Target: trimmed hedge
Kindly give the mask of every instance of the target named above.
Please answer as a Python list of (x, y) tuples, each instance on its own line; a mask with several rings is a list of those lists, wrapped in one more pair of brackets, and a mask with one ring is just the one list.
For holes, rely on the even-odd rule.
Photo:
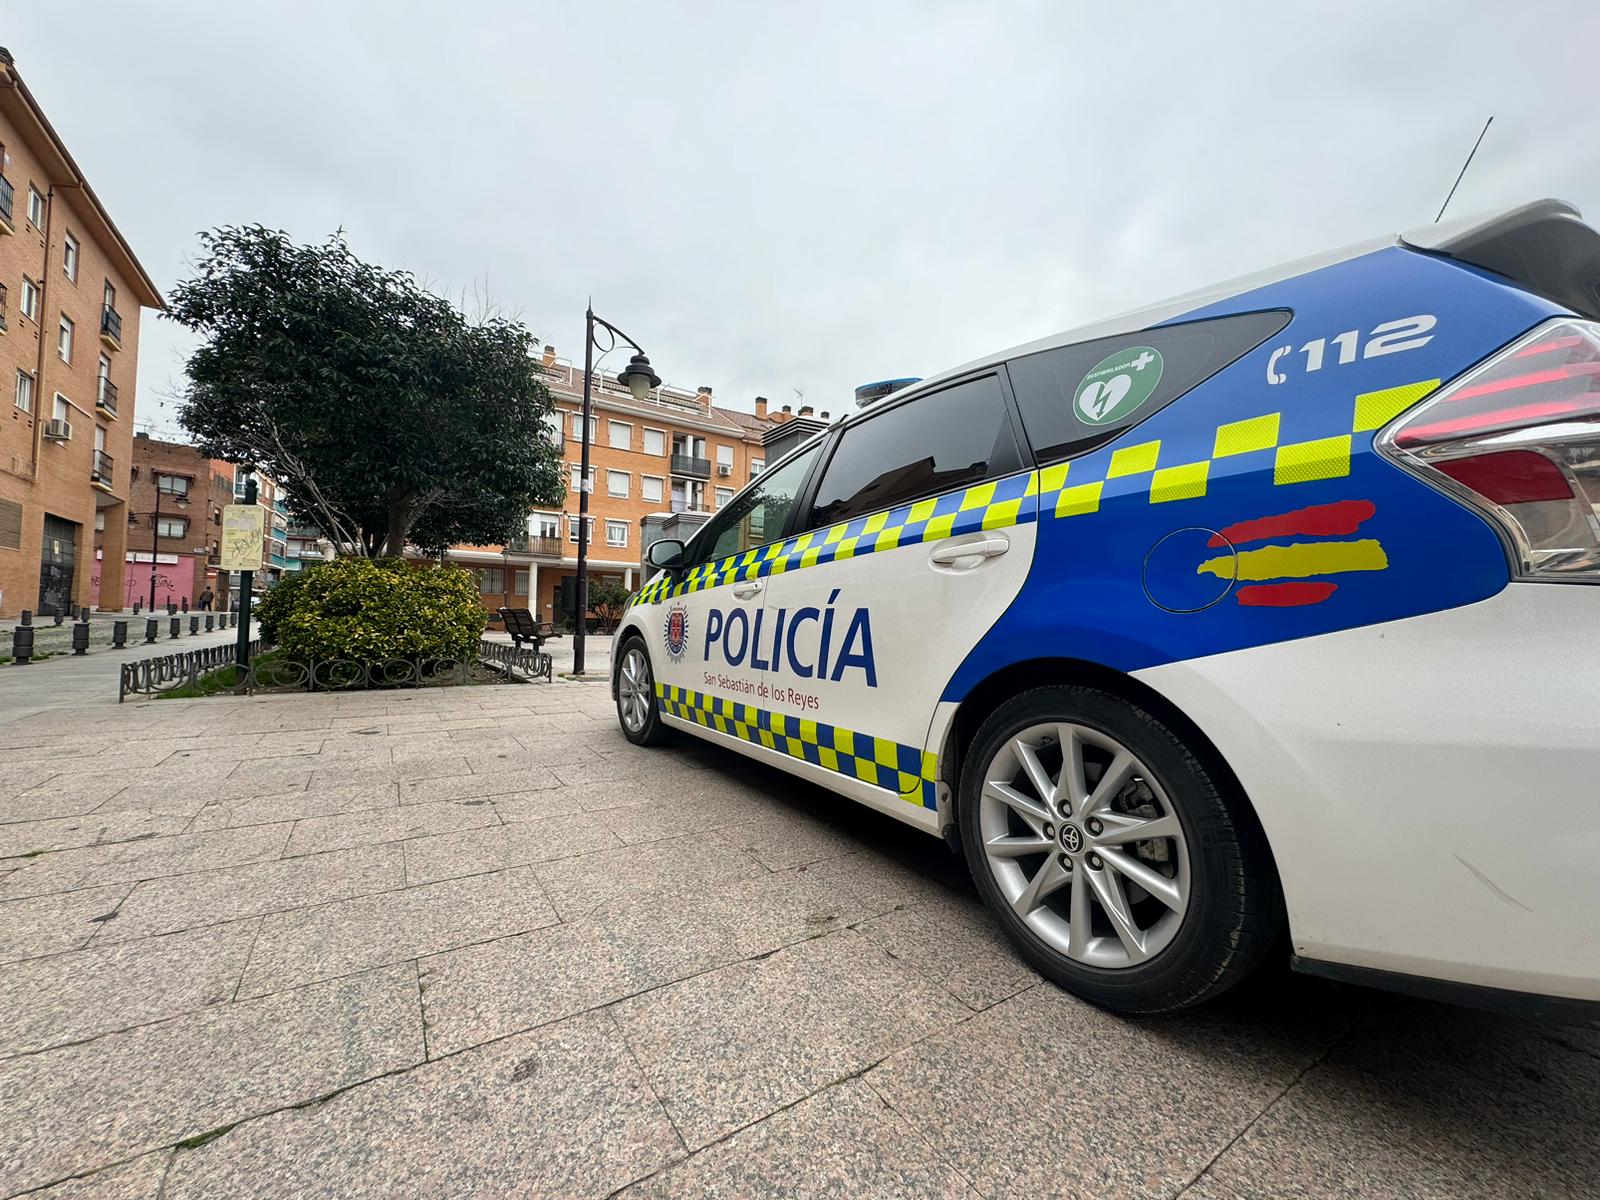
[(463, 568), (411, 563), (398, 559), (376, 561), (358, 558), (342, 558), (288, 575), (265, 596), (258, 610), (261, 628), (292, 661), (350, 660), (363, 663), (415, 658), (453, 660), (472, 658), (487, 618), (474, 577)]

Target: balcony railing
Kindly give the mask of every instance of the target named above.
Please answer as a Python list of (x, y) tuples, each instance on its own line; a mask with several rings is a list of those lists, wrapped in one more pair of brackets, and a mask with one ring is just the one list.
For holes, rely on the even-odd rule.
[(4, 176), (0, 174), (0, 218), (3, 218), (5, 225), (14, 231), (13, 217), (14, 191), (13, 185)]
[(118, 389), (115, 384), (105, 377), (99, 377), (96, 407), (115, 419), (117, 415)]
[(122, 333), (122, 318), (115, 308), (108, 304), (103, 307), (101, 327), (101, 339), (113, 348), (120, 349)]
[(673, 453), (670, 460), (670, 467), (671, 473), (683, 476), (702, 478), (709, 478), (710, 472), (710, 462), (705, 458)]
[(113, 481), (114, 459), (104, 451), (97, 449), (93, 451), (91, 470), (91, 482), (109, 487)]
[(8, 293), (4, 285), (0, 283), (0, 332), (4, 331), (8, 328), (6, 318), (6, 312)]

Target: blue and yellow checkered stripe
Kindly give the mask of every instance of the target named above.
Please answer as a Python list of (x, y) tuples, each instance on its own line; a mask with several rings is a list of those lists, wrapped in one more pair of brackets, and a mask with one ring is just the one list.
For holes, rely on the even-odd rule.
[(656, 692), (661, 709), (666, 713), (793, 758), (800, 759), (901, 795), (903, 799), (930, 809), (936, 808), (937, 765), (935, 756), (916, 747), (814, 721), (777, 713), (683, 688), (657, 683)]
[(980, 531), (1024, 524), (1035, 520), (1036, 508), (1031, 499), (1037, 489), (1037, 472), (1025, 472), (858, 518), (695, 567), (675, 584), (663, 575), (634, 596), (635, 603), (652, 603), (685, 593), (778, 574), (879, 551)]
[[(1356, 434), (1373, 432), (1435, 390), (1442, 381), (1432, 378), (1355, 396), (1349, 432), (1302, 441), (1281, 441), (1282, 412), (1270, 412), (1221, 425), (1212, 432), (1210, 455), (1177, 459), (1159, 438), (1107, 447), (1078, 458), (871, 515), (696, 567), (675, 584), (665, 574), (635, 593), (632, 603), (655, 603), (678, 595), (921, 542), (1026, 523), (1046, 517), (1066, 518), (1098, 513), (1107, 484), (1115, 486), (1119, 497), (1145, 493), (1152, 505), (1205, 497), (1214, 463), (1256, 455), (1271, 463), (1274, 485), (1281, 486), (1348, 477)], [(1183, 447), (1191, 455), (1196, 443), (1185, 437)]]

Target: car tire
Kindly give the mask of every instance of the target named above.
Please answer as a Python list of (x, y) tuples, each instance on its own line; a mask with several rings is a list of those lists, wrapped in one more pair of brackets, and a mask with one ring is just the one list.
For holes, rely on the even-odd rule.
[(659, 746), (671, 741), (671, 732), (662, 722), (648, 651), (642, 638), (635, 635), (624, 640), (620, 648), (616, 690), (616, 700), (619, 724), (625, 737), (632, 743), (642, 746)]
[(959, 824), (965, 856), (981, 896), (1021, 955), (1044, 976), (1097, 1005), (1129, 1014), (1180, 1010), (1215, 997), (1247, 976), (1275, 946), (1285, 923), (1281, 892), (1264, 836), (1248, 805), (1223, 772), (1155, 715), (1120, 695), (1087, 686), (1053, 686), (1029, 690), (1000, 705), (979, 728), (968, 750), (960, 783)]

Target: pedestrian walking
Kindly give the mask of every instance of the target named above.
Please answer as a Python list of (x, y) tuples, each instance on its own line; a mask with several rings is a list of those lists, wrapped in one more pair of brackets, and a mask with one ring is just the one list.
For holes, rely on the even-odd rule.
[(199, 598), (199, 607), (200, 611), (211, 612), (214, 598), (212, 590), (208, 585), (202, 592)]

